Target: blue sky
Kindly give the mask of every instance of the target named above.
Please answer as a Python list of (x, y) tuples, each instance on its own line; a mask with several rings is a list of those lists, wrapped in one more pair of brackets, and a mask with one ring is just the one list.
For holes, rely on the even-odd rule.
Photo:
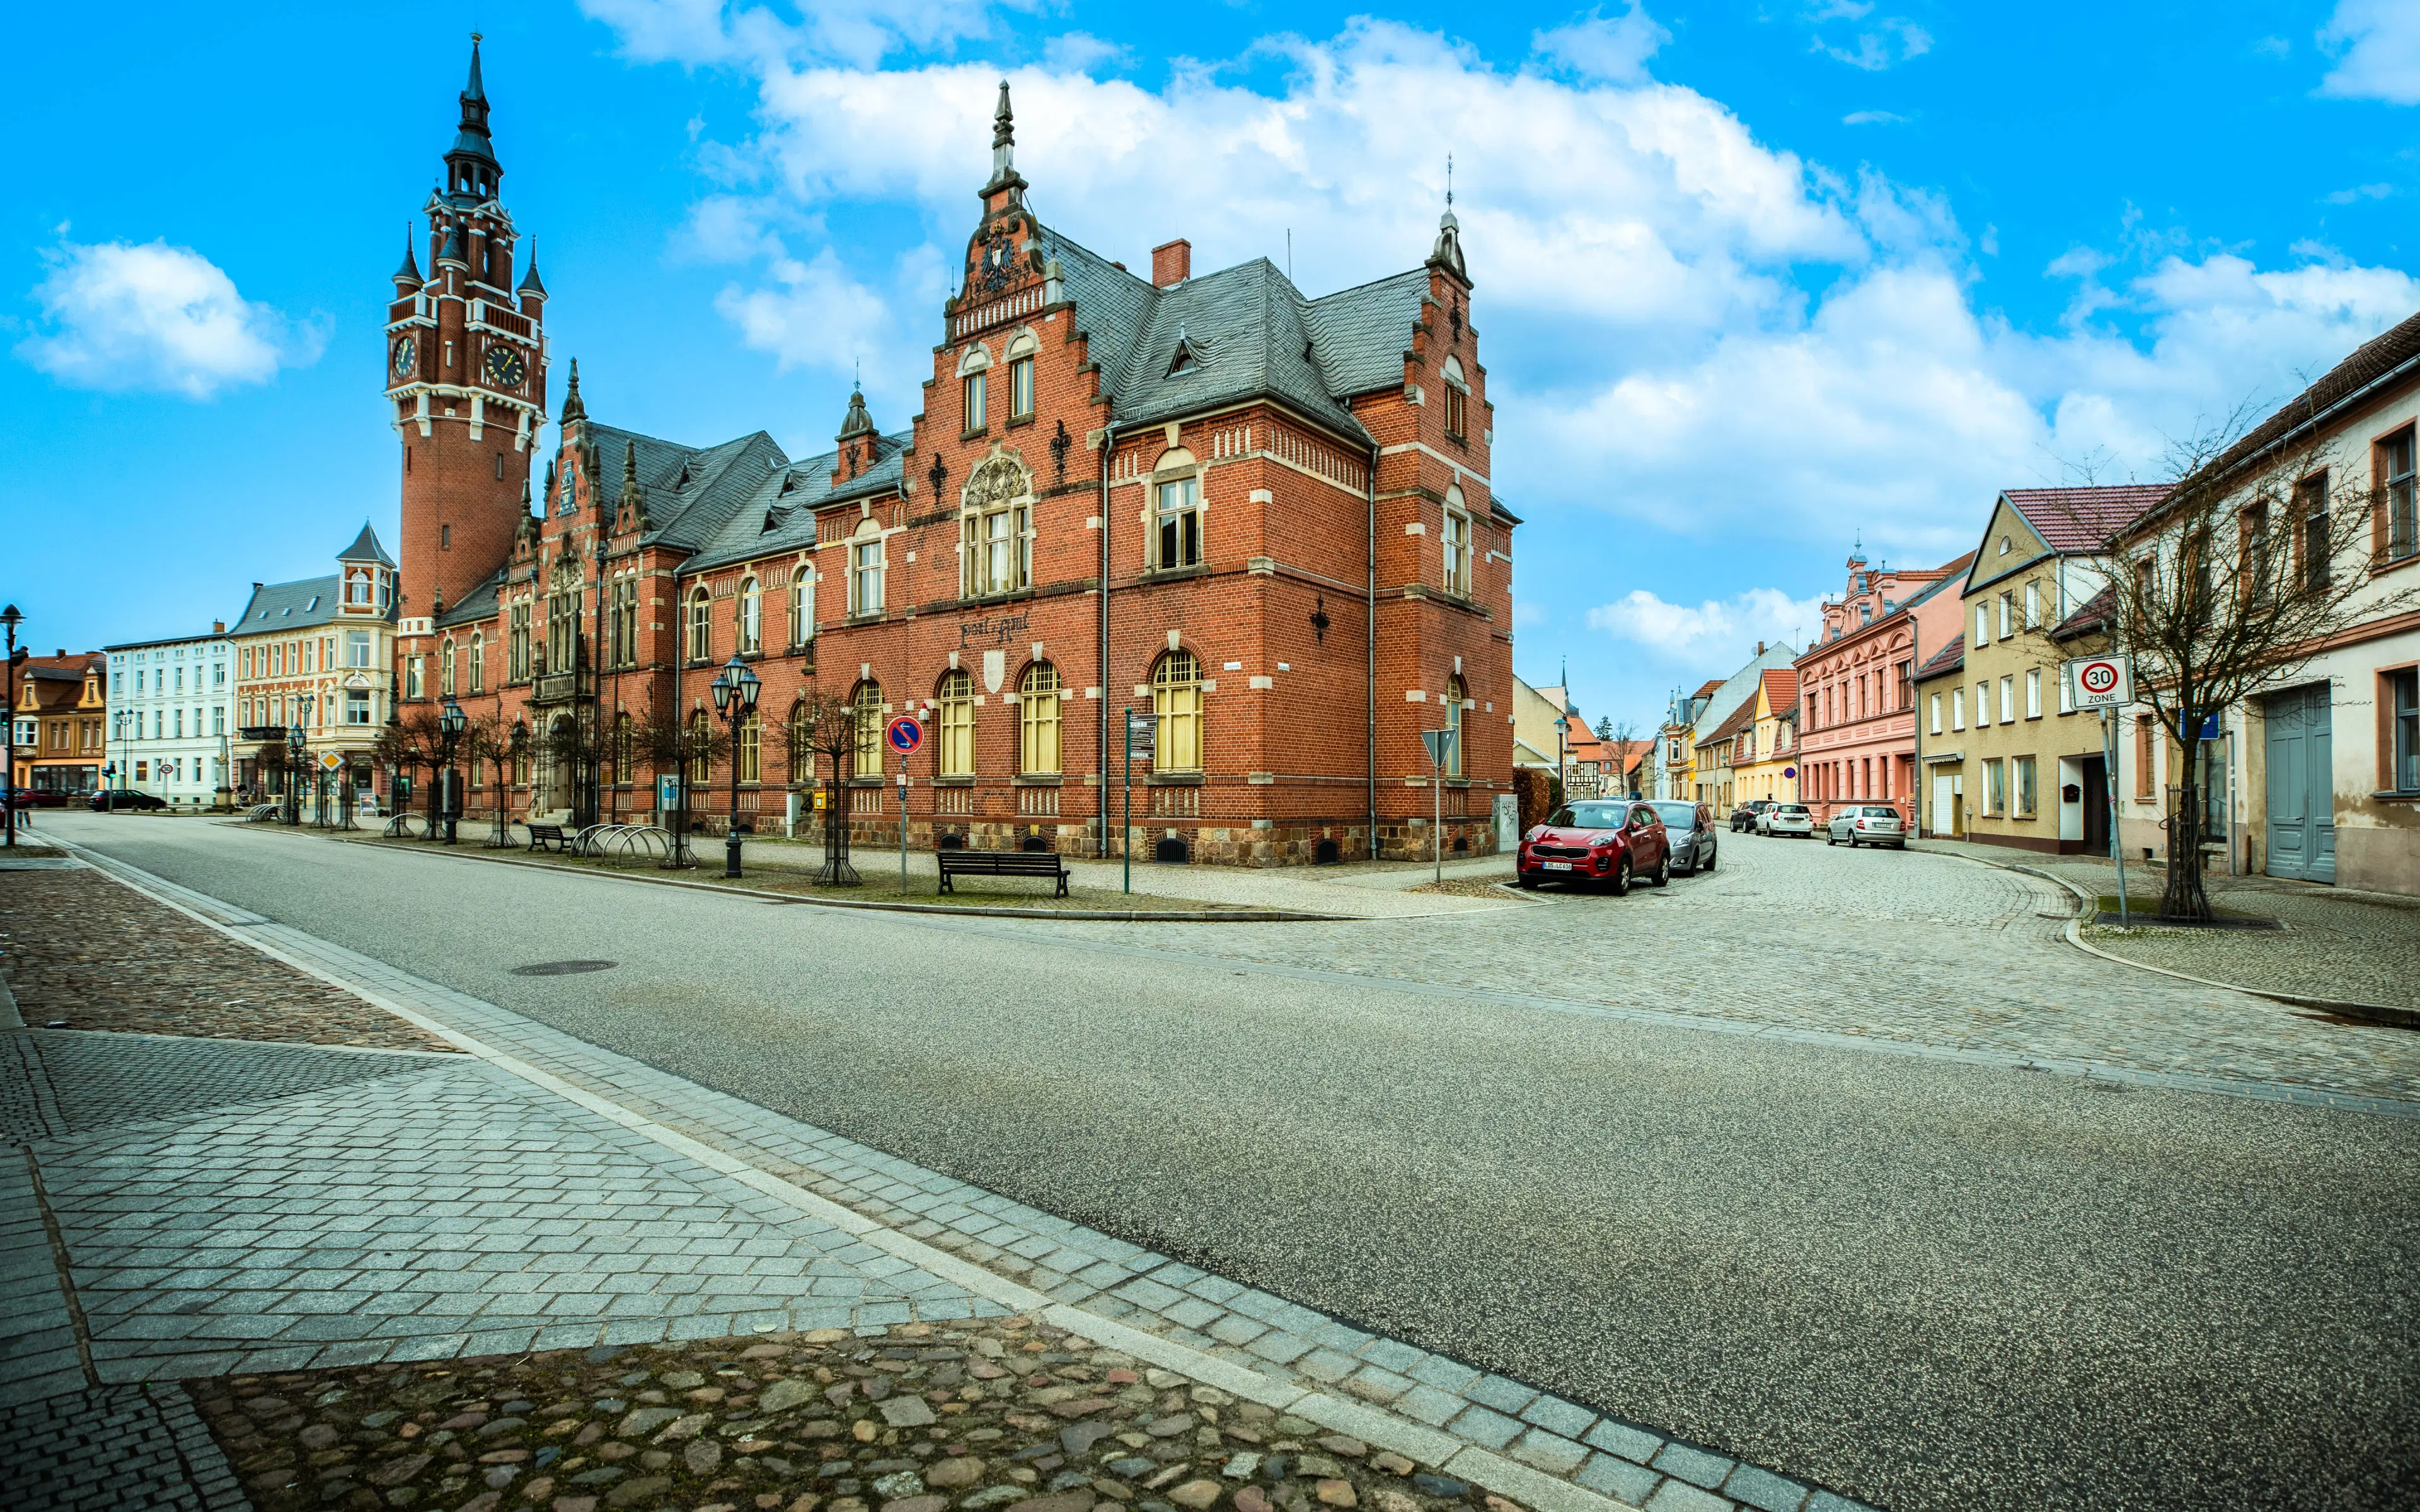
[(1021, 165), (1044, 218), (1129, 264), (1182, 235), (1203, 269), (1284, 251), (1313, 295), (1415, 264), (1428, 250), (1450, 151), (1497, 421), (1496, 486), (1528, 521), (1517, 545), (1517, 670), (1549, 682), (1564, 657), (1586, 712), (1651, 722), (1668, 688), (1732, 671), (1757, 640), (1802, 634), (1854, 537), (1877, 559), (1930, 564), (1966, 549), (1997, 487), (2158, 474), (2166, 443), (2248, 401), (2273, 402), (2420, 303), (2420, 6), (2398, 0), (1948, 6), (1922, 0), (1593, 8), (1154, 7), (939, 0), (721, 7), (709, 0), (586, 0), (507, 6), (125, 8), (101, 27), (58, 7), (20, 16), (6, 92), (15, 140), (29, 141), (0, 249), (0, 585), (40, 651), (193, 630), (237, 611), (251, 583), (320, 573), (365, 517), (394, 538), (396, 448), (379, 397), (384, 282), (449, 139), (470, 29), (482, 28), (507, 205), (539, 244), (556, 357), (578, 356), (591, 409), (619, 424), (701, 444), (764, 427), (796, 453), (830, 444), (857, 363), (886, 429), (911, 415), (987, 158), (993, 81), (1016, 81)]

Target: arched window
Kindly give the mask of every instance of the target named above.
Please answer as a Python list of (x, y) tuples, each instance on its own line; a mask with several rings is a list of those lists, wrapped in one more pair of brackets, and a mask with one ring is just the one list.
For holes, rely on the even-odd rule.
[(1162, 455), (1154, 468), (1152, 566), (1166, 569), (1198, 565), (1202, 560), (1200, 477), (1192, 453), (1179, 447)]
[(979, 465), (970, 475), (961, 500), (962, 594), (970, 597), (1010, 593), (1031, 585), (1031, 481), (1014, 458), (998, 457)]
[(737, 649), (741, 655), (754, 655), (762, 650), (762, 612), (761, 593), (758, 579), (752, 575), (743, 579), (738, 592), (737, 612)]
[(849, 611), (852, 616), (878, 615), (884, 609), (884, 548), (879, 527), (870, 518), (861, 522), (849, 548)]
[(1443, 777), (1450, 779), (1461, 779), (1465, 774), (1465, 754), (1462, 742), (1466, 731), (1464, 716), (1467, 697), (1466, 686), (1462, 678), (1456, 676), (1450, 679), (1445, 701), (1444, 726), (1451, 734), (1443, 766)]
[(792, 648), (804, 647), (814, 636), (814, 573), (811, 565), (803, 558), (793, 567), (788, 589), (789, 643)]
[(880, 777), (882, 770), (882, 694), (878, 683), (869, 680), (859, 683), (850, 701), (855, 711), (856, 741), (851, 777)]
[(1019, 332), (1008, 344), (1006, 352), (1010, 372), (1010, 421), (1031, 421), (1035, 413), (1034, 356), (1040, 343), (1030, 329)]
[(814, 754), (812, 747), (813, 732), (807, 702), (802, 698), (794, 703), (789, 715), (787, 746), (788, 779), (793, 784), (804, 785), (813, 783)]
[(939, 721), (938, 772), (943, 776), (973, 776), (975, 769), (975, 748), (972, 684), (970, 674), (962, 670), (952, 670), (941, 678), (937, 696)]
[(711, 727), (707, 711), (701, 707), (693, 712), (690, 723), (690, 743), (692, 758), (690, 768), (689, 780), (692, 785), (703, 785), (711, 780)]
[(744, 784), (755, 784), (761, 781), (761, 721), (758, 710), (749, 709), (740, 717), (736, 727), (734, 758), (737, 781)]
[(1202, 709), (1199, 660), (1189, 652), (1179, 650), (1167, 653), (1156, 667), (1152, 680), (1154, 709), (1156, 719), (1156, 738), (1153, 767), (1156, 772), (1197, 771), (1202, 768)]
[(450, 697), (456, 695), (456, 647), (450, 640), (442, 646), (440, 689), (442, 696)]
[(612, 775), (611, 781), (618, 785), (628, 785), (634, 781), (633, 751), (634, 734), (632, 721), (627, 711), (616, 714), (611, 748)]
[(625, 577), (614, 583), (610, 624), (610, 646), (613, 666), (633, 666), (637, 659), (637, 579), (632, 577)]
[(1458, 441), (1466, 440), (1468, 386), (1457, 358), (1448, 354), (1442, 368), (1445, 409), (1444, 427), (1449, 438)]
[(969, 347), (959, 365), (962, 387), (962, 429), (965, 435), (973, 436), (985, 430), (987, 423), (987, 379), (990, 362), (988, 353), (979, 343)]
[(468, 671), (468, 686), (470, 693), (476, 694), (484, 692), (485, 679), (485, 657), (484, 636), (482, 632), (474, 632), (470, 644)]
[(690, 601), (687, 656), (691, 664), (702, 664), (711, 659), (710, 611), (710, 597), (707, 589), (701, 584), (693, 593)]
[(1062, 772), (1060, 677), (1053, 664), (1042, 661), (1028, 668), (1019, 682), (1019, 773), (1028, 776), (1057, 776)]
[(1447, 489), (1442, 513), (1442, 587), (1448, 594), (1467, 598), (1472, 593), (1472, 565), (1473, 529), (1471, 518), (1460, 488), (1456, 486)]

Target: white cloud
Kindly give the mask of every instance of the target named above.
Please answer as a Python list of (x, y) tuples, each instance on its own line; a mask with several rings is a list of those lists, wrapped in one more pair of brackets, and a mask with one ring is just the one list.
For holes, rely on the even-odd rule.
[(1878, 110), (1865, 110), (1851, 113), (1843, 116), (1842, 124), (1852, 126), (1872, 124), (1902, 124), (1909, 118), (1895, 113)]
[(2366, 199), (2381, 199), (2391, 196), (2394, 191), (2390, 184), (2381, 182), (2358, 185), (2324, 195), (2324, 202), (2333, 205), (2348, 205)]
[(1563, 27), (1534, 33), (1533, 49), (1540, 57), (1555, 60), (1582, 78), (1627, 84), (1644, 79), (1646, 61), (1670, 39), (1670, 33), (1652, 19), (1635, 1), (1624, 14), (1607, 20), (1599, 8)]
[(226, 273), (194, 250), (156, 240), (147, 244), (64, 242), (45, 255), (52, 271), (32, 292), (49, 328), (21, 343), (16, 351), (27, 362), (68, 386), (109, 391), (157, 390), (206, 400), (225, 387), (267, 382), (281, 366), (302, 366), (316, 361), (326, 342), (324, 323), (295, 324), (269, 306), (244, 301)]
[(935, 49), (990, 35), (987, 0), (822, 0), (798, 6), (799, 21), (787, 22), (765, 7), (729, 4), (722, 0), (579, 0), (584, 13), (616, 29), (627, 55), (638, 61), (674, 61), (690, 65), (731, 63), (770, 56), (808, 56), (871, 68), (891, 53), (904, 48)]
[[(1825, 39), (1820, 33), (1812, 41), (1809, 50), (1867, 71), (1879, 71), (1924, 54), (1931, 50), (1932, 38), (1925, 28), (1904, 18), (1885, 18), (1855, 33), (1852, 45), (1844, 46)], [(1873, 8), (1869, 5), (1850, 6), (1837, 3), (1817, 13), (1816, 21), (1839, 18), (1861, 20)]]
[(2319, 93), (2337, 97), (2375, 99), (2397, 104), (2420, 104), (2420, 7), (2408, 0), (2341, 0), (2318, 39), (2330, 51), (2343, 50), (2340, 59), (2319, 85)]
[(1776, 588), (1754, 588), (1728, 600), (1707, 600), (1696, 606), (1668, 603), (1649, 590), (1635, 590), (1617, 601), (1589, 609), (1588, 625), (1617, 639), (1648, 648), (1680, 670), (1694, 671), (1733, 668), (1755, 641), (1797, 643), (1822, 622), (1821, 598), (1793, 599)]
[[(1298, 281), (1314, 294), (1414, 266), (1431, 244), (1450, 150), (1497, 410), (1497, 482), (1513, 501), (1575, 515), (1592, 510), (1792, 552), (1819, 543), (1827, 558), (1860, 525), (1877, 557), (1939, 561), (1969, 547), (1977, 508), (2001, 487), (2060, 479), (2067, 460), (2091, 454), (2149, 476), (2173, 436), (2257, 393), (2274, 401), (2420, 302), (2411, 277), (2304, 248), (2283, 269), (2200, 252), (2129, 223), (2113, 250), (2079, 247), (2049, 270), (2078, 290), (2058, 330), (2028, 334), (1985, 311), (1968, 243), (1947, 200), (1873, 174), (1838, 174), (1758, 139), (1721, 102), (1645, 76), (1638, 10), (1539, 34), (1532, 57), (1502, 66), (1434, 34), (1367, 21), (1323, 40), (1272, 37), (1255, 54), (1285, 70), (1273, 85), (1196, 69), (1156, 89), (1063, 66), (1014, 69), (1018, 164), (1047, 222), (1131, 266), (1156, 241), (1187, 235), (1204, 270), (1281, 252), (1291, 227)], [(691, 231), (696, 250), (741, 267), (721, 307), (752, 346), (840, 374), (860, 342), (868, 361), (917, 364), (960, 259), (987, 159), (999, 72), (972, 63), (871, 69), (800, 58), (784, 44), (751, 55), (761, 87), (756, 134), (727, 148), (726, 193), (701, 201)], [(860, 204), (920, 213), (925, 240), (886, 277), (866, 277), (828, 244)], [(1582, 33), (1603, 49), (1634, 39), (1583, 69), (1573, 59)], [(1453, 112), (1403, 112), (1404, 100), (1453, 99)], [(897, 402), (924, 374), (896, 369)]]

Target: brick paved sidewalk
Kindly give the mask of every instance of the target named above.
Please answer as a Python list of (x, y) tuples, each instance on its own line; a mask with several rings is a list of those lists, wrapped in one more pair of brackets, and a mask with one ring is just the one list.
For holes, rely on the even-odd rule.
[[(2212, 905), (2226, 914), (2277, 919), (2285, 930), (2182, 931), (2153, 926), (2131, 931), (2086, 923), (2081, 934), (2096, 949), (2129, 961), (2256, 991), (2420, 1010), (2420, 981), (2408, 967), (2420, 952), (2420, 900), (2257, 876), (2231, 876), (2221, 873), (2204, 879)], [(2029, 868), (2098, 898), (2117, 891), (2117, 867), (2102, 856), (2048, 856), (1964, 841), (1923, 841), (1914, 847), (1999, 865)], [(2165, 880), (2164, 866), (2129, 863), (2125, 875), (2133, 906), (2148, 915), (2155, 912)]]
[[(47, 1193), (48, 1233), (0, 1230), (29, 1298), (21, 1339), (0, 1339), (1, 1375), (48, 1348), (49, 1377), (18, 1389), (30, 1401), (139, 1381), (336, 1370), (555, 1350), (606, 1350), (1032, 1315), (1147, 1362), (1544, 1511), (1839, 1512), (1856, 1504), (1345, 1324), (687, 1082), (475, 999), (156, 880), (149, 886), (383, 1006), (458, 1039), (468, 1057), (23, 1030), (0, 1068), (10, 1136)], [(1139, 1512), (1270, 1512), (1270, 1497), (1209, 1480), (1187, 1501), (1145, 1500)], [(119, 1436), (124, 1453), (178, 1450), (180, 1427), (149, 1396), (150, 1415)], [(1115, 1512), (1125, 1497), (1057, 1486), (1032, 1512)], [(896, 1496), (880, 1512), (943, 1512), (954, 1499)], [(988, 1490), (954, 1499), (964, 1510), (998, 1504)], [(200, 1455), (195, 1473), (223, 1478), (223, 1461)]]

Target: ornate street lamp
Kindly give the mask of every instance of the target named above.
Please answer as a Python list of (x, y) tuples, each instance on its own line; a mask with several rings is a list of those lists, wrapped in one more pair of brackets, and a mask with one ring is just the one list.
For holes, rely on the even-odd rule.
[(467, 724), (467, 717), (456, 701), (448, 696), (438, 719), (441, 734), (441, 764), (444, 770), (442, 781), (445, 844), (454, 844), (457, 839), (457, 824), (460, 811), (458, 776), (453, 765), (457, 745)]
[(0, 689), (0, 825), (5, 825), (7, 847), (16, 846), (16, 775), (14, 764), (15, 736), (14, 709), (16, 633), (23, 616), (12, 603), (0, 610), (0, 628), (6, 628), (5, 687)]
[(504, 782), (500, 783), (499, 805), (499, 844), (509, 845), (509, 810), (512, 789), (512, 779), (519, 776), (521, 764), (526, 760), (532, 737), (531, 730), (523, 715), (517, 714), (509, 737), (509, 751), (511, 759)]
[(712, 682), (710, 689), (717, 712), (724, 718), (729, 735), (731, 779), (729, 810), (726, 839), (726, 878), (740, 878), (741, 842), (737, 825), (739, 764), (737, 758), (737, 727), (739, 721), (755, 709), (762, 681), (736, 653)]
[(300, 825), (300, 795), (299, 786), (306, 751), (307, 734), (299, 718), (287, 732), (288, 768), (287, 775), (288, 826)]

